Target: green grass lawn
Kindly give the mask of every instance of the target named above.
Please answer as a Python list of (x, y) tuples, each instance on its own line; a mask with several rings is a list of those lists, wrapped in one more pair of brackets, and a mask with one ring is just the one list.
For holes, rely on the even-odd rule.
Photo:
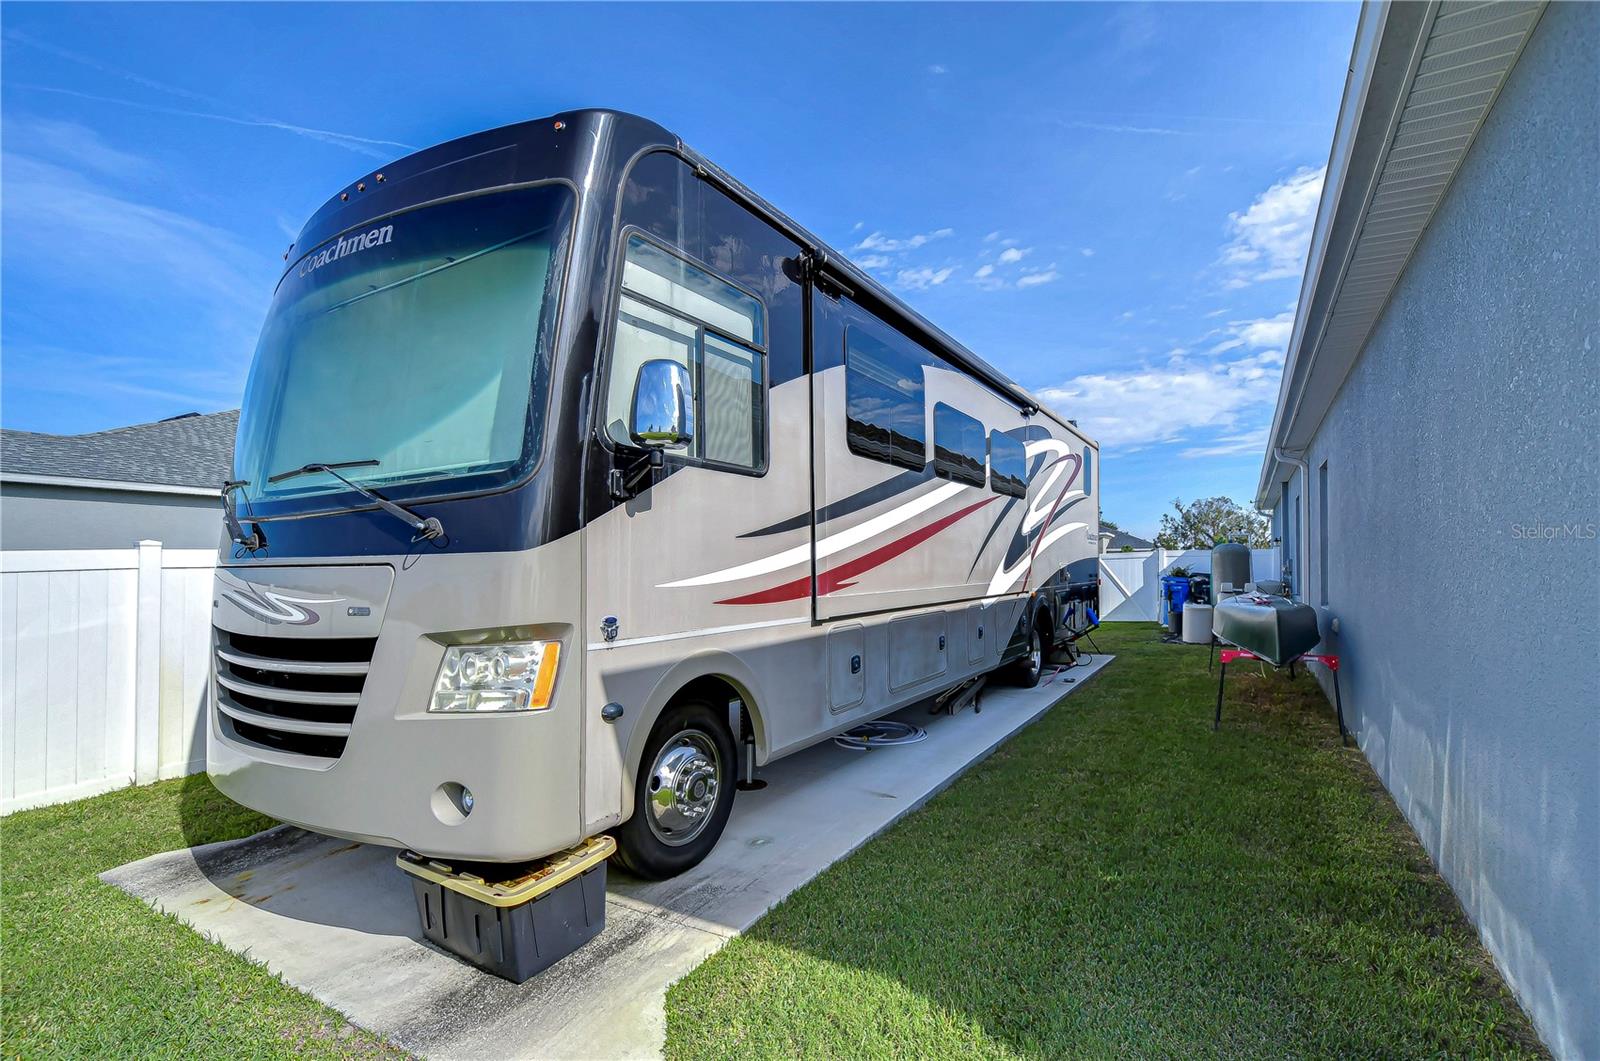
[(380, 1039), (352, 1026), (340, 1015), (249, 962), (96, 878), (95, 874), (149, 854), (251, 834), (276, 823), (227, 801), (201, 776), (120, 791), (83, 801), (14, 814), (0, 821), (0, 1050), (6, 1057), (105, 1056), (301, 1057), (399, 1055)]
[[(1209, 731), (1213, 692), (1204, 650), (1157, 644), (1155, 627), (1119, 625), (1096, 636), (1119, 659), (1091, 683), (903, 823), (811, 883), (669, 993), (668, 1052), (671, 1056), (1117, 1054), (1211, 1055), (1540, 1053), (1538, 1043), (1440, 879), (1358, 752), (1339, 750), (1330, 710), (1307, 678), (1259, 677), (1235, 665), (1223, 732)], [(309, 1056), (390, 1054), (394, 1049), (252, 964), (96, 879), (96, 873), (151, 853), (250, 834), (272, 823), (232, 804), (198, 776), (0, 819), (0, 1051), (9, 1056)]]
[(798, 892), (669, 992), (668, 1056), (1229, 1056), (1541, 1054), (1542, 1048), (1441, 879), (1359, 752), (1340, 749), (1330, 707), (1311, 681), (1233, 664), (1223, 729), (1210, 731), (1215, 689), (1204, 647), (1161, 645), (1154, 625), (1117, 624), (1095, 636), (1118, 659), (1085, 687), (917, 813)]

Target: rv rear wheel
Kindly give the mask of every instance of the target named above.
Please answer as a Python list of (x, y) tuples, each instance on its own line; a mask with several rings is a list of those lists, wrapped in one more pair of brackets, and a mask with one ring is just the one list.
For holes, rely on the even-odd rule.
[(727, 712), (701, 700), (686, 700), (668, 708), (655, 725), (642, 756), (635, 788), (633, 814), (615, 833), (619, 848), (616, 858), (625, 870), (643, 878), (660, 879), (676, 875), (698, 864), (714, 847), (727, 821), (735, 793), (737, 753), (726, 719)]

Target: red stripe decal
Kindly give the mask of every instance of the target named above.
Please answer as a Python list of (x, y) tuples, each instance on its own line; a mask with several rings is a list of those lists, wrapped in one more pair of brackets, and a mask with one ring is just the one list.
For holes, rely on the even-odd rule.
[[(819, 574), (818, 579), (818, 595), (826, 595), (837, 589), (847, 588), (853, 584), (852, 579), (910, 550), (966, 516), (997, 499), (990, 497), (952, 513), (889, 543)], [(729, 605), (754, 605), (776, 603), (806, 598), (811, 592), (811, 579), (809, 575), (768, 589), (714, 602)]]

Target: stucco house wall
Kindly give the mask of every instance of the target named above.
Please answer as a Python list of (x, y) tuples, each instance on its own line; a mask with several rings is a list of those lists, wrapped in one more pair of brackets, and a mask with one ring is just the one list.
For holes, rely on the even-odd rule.
[(133, 548), (141, 539), (160, 540), (167, 549), (218, 548), (223, 536), (222, 509), (217, 494), (197, 496), (160, 492), (4, 482), (0, 487), (0, 550), (99, 549)]
[(208, 414), (190, 413), (159, 421), (74, 435), (57, 435), (0, 428), (0, 549), (15, 551), (131, 548), (142, 540), (155, 540), (175, 549), (217, 549), (224, 539), (220, 487), (230, 477), (238, 413), (233, 410)]
[[(1343, 707), (1361, 746), (1471, 917), (1555, 1054), (1600, 1058), (1600, 540), (1600, 132), (1600, 5), (1556, 3), (1547, 8), (1425, 233), (1366, 346), (1309, 446), (1311, 579), (1296, 584), (1306, 602), (1319, 602), (1320, 505), (1327, 503), (1328, 607), (1320, 608), (1325, 650), (1342, 655)], [(1328, 463), (1326, 497), (1318, 489), (1322, 463)]]

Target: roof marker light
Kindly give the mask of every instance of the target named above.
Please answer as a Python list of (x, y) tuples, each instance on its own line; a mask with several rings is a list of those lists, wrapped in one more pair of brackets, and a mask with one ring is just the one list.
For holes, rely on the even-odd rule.
[(553, 125), (554, 130), (559, 131), (563, 130), (566, 126), (565, 122), (560, 120), (556, 120)]

